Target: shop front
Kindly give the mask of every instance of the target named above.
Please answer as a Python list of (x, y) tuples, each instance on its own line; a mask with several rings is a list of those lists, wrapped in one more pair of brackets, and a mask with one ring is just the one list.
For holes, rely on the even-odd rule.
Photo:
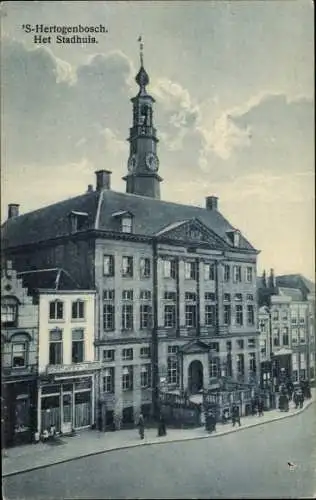
[(95, 425), (95, 399), (94, 395), (95, 387), (95, 373), (88, 373), (84, 372), (79, 375), (71, 374), (50, 376), (41, 380), (38, 395), (38, 429), (40, 433), (54, 425), (57, 432), (68, 434), (75, 430), (89, 427)]
[(3, 383), (2, 390), (2, 412), (1, 416), (2, 420), (3, 435), (2, 436), (3, 442), (2, 447), (9, 447), (24, 444), (31, 442), (37, 427), (36, 417), (37, 384), (35, 379), (30, 379), (25, 381), (21, 380), (12, 381)]

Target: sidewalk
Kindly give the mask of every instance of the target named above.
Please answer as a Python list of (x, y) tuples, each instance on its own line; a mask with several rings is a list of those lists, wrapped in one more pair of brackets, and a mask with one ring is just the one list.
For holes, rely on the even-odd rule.
[(1, 476), (5, 477), (50, 466), (56, 464), (74, 460), (84, 457), (126, 448), (191, 440), (219, 437), (230, 433), (242, 431), (248, 428), (297, 415), (303, 411), (315, 401), (315, 394), (313, 390), (312, 399), (306, 401), (302, 409), (295, 410), (293, 403), (290, 403), (290, 412), (282, 412), (275, 410), (265, 412), (263, 416), (249, 416), (241, 419), (242, 426), (233, 428), (231, 423), (223, 424), (217, 423), (216, 432), (208, 434), (203, 427), (191, 429), (176, 429), (168, 428), (166, 437), (157, 437), (157, 428), (145, 429), (145, 438), (142, 442), (139, 437), (137, 428), (130, 430), (124, 430), (113, 432), (104, 432), (88, 430), (80, 431), (74, 437), (63, 437), (60, 444), (31, 444), (8, 449), (3, 455), (2, 464), (3, 472)]

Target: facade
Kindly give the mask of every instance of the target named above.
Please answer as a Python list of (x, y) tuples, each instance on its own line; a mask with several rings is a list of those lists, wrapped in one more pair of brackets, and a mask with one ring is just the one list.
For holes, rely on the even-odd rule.
[(161, 178), (158, 173), (157, 136), (153, 118), (154, 99), (146, 92), (149, 78), (144, 68), (141, 53), (141, 67), (136, 79), (140, 92), (132, 99), (133, 120), (129, 138), (130, 150), (126, 177), (126, 194), (111, 190), (110, 171), (104, 170), (96, 171), (96, 190), (90, 189), (84, 194), (24, 215), (18, 215), (18, 205), (9, 206), (9, 216), (2, 233), (5, 254), (11, 258), (18, 270), (38, 269), (50, 266), (63, 267), (83, 289), (97, 289), (97, 328), (95, 334), (96, 358), (101, 364), (97, 394), (97, 419), (102, 427), (133, 423), (140, 411), (147, 415), (153, 402), (156, 408), (158, 391), (161, 386), (178, 391), (188, 389), (192, 394), (216, 384), (219, 378), (227, 376), (243, 381), (257, 381), (259, 374), (259, 332), (257, 322), (256, 260), (258, 252), (236, 228), (232, 227), (219, 211), (217, 196), (207, 196), (205, 208), (162, 201), (160, 197)]
[(36, 412), (38, 341), (38, 308), (29, 295), (27, 289), (23, 287), (22, 280), (17, 277), (16, 273), (9, 263), (2, 268), (1, 287), (1, 349), (2, 357), (1, 361), (2, 369), (2, 442), (5, 447), (31, 441), (33, 434), (36, 430)]
[(94, 343), (95, 321), (95, 293), (91, 291), (76, 291), (42, 291), (39, 295), (39, 335), (38, 366), (39, 378), (38, 382), (37, 411), (38, 431), (41, 432), (53, 425), (58, 432), (68, 433), (75, 429), (91, 426), (95, 424), (95, 385), (99, 368), (99, 363), (95, 362)]
[(302, 379), (315, 380), (315, 293), (307, 293), (304, 297), (304, 293), (300, 288), (282, 287), (276, 285), (269, 298), (269, 305), (262, 305), (259, 309), (260, 347), (260, 356), (262, 379), (263, 385), (269, 381), (272, 373), (272, 384), (279, 385), (281, 375), (291, 378), (294, 383)]

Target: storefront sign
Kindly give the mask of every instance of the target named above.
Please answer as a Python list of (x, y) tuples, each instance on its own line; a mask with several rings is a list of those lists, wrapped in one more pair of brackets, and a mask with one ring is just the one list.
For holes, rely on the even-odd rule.
[(75, 373), (85, 371), (100, 369), (101, 365), (100, 366), (100, 362), (88, 362), (86, 363), (80, 363), (68, 365), (59, 365), (47, 366), (46, 371), (48, 375), (52, 374), (69, 373)]

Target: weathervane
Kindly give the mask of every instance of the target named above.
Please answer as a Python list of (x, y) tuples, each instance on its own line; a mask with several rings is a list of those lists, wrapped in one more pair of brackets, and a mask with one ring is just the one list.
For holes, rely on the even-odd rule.
[(143, 50), (144, 46), (141, 34), (138, 39), (138, 41), (140, 45), (140, 61), (142, 67), (143, 65)]

